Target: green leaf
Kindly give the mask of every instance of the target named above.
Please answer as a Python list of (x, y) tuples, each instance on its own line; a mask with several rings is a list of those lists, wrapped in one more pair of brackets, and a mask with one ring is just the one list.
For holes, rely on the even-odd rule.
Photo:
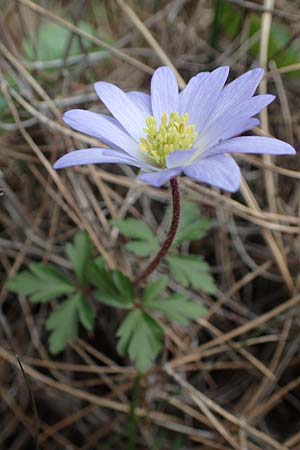
[(106, 289), (102, 289), (102, 290), (99, 289), (94, 293), (95, 299), (101, 303), (117, 308), (124, 309), (131, 309), (133, 305), (131, 301), (129, 301), (124, 297), (123, 297), (115, 290), (113, 284), (110, 289), (111, 290)]
[(78, 307), (78, 311), (79, 319), (81, 323), (88, 331), (92, 331), (94, 328), (95, 317), (96, 315), (94, 310), (90, 304), (88, 302), (82, 295), (77, 306)]
[(94, 293), (95, 299), (102, 303), (118, 308), (125, 309), (130, 309), (134, 306), (135, 297), (134, 290), (131, 282), (128, 277), (127, 277), (118, 270), (111, 272), (107, 270), (100, 264), (92, 263), (89, 269), (89, 279), (96, 288)]
[(190, 255), (186, 256), (169, 256), (165, 258), (169, 266), (172, 275), (176, 281), (180, 284), (185, 287), (191, 286), (196, 289), (200, 289), (204, 292), (211, 294), (215, 294), (216, 288), (213, 278), (209, 272), (209, 267), (207, 263), (199, 256)]
[(203, 317), (207, 312), (206, 308), (201, 304), (189, 300), (187, 296), (183, 294), (176, 294), (166, 298), (157, 300), (152, 302), (149, 302), (145, 305), (150, 309), (158, 311), (162, 313), (170, 320), (178, 323), (182, 325), (187, 325), (190, 319), (196, 320), (200, 317)]
[(111, 284), (111, 277), (109, 276), (109, 272), (106, 270), (104, 261), (102, 257), (98, 257), (93, 261), (90, 262), (86, 270), (86, 275), (88, 283), (91, 284), (95, 287), (101, 287), (103, 283), (103, 282), (107, 281)]
[(144, 240), (149, 240), (153, 239), (154, 235), (152, 231), (148, 225), (143, 221), (131, 218), (121, 220), (117, 219), (110, 221), (111, 225), (115, 226), (124, 236)]
[(163, 331), (156, 321), (146, 313), (136, 309), (128, 314), (118, 330), (117, 335), (119, 339), (117, 347), (118, 352), (122, 355), (128, 352), (130, 359), (134, 361), (139, 371), (144, 372), (150, 368), (153, 360), (162, 348), (162, 343)]
[(137, 309), (135, 309), (126, 316), (126, 317), (123, 321), (116, 334), (119, 339), (117, 347), (118, 352), (122, 355), (125, 355), (127, 351), (129, 344), (133, 334), (136, 327), (136, 324), (141, 313), (141, 311)]
[(88, 268), (87, 275), (89, 282), (97, 289), (94, 293), (95, 299), (102, 303), (110, 305), (116, 307), (122, 307), (123, 302), (119, 298), (119, 294), (115, 287), (112, 276), (112, 272), (107, 271), (102, 260), (98, 258), (90, 264)]
[(134, 302), (135, 294), (133, 286), (129, 278), (123, 274), (120, 270), (114, 270), (112, 274), (112, 278), (115, 286), (118, 291), (121, 295), (126, 297), (127, 299), (132, 301), (132, 303)]
[(55, 354), (60, 352), (66, 348), (67, 342), (77, 337), (78, 333), (78, 327), (77, 314), (78, 304), (81, 300), (81, 294), (76, 294), (65, 301), (53, 312), (51, 314), (46, 322), (46, 327), (51, 333), (49, 339), (49, 348), (51, 353)]
[(155, 299), (166, 289), (168, 282), (168, 280), (166, 276), (162, 276), (162, 277), (147, 285), (143, 293), (142, 301), (144, 305), (148, 303), (146, 302), (150, 302)]
[(6, 285), (8, 289), (19, 294), (20, 295), (29, 296), (31, 302), (37, 303), (38, 302), (46, 302), (57, 298), (63, 295), (72, 293), (76, 290), (75, 286), (55, 268), (51, 266), (38, 263), (32, 263), (29, 267), (29, 271), (24, 271), (18, 274), (13, 278), (8, 281)]
[[(185, 201), (181, 205), (180, 223), (174, 240), (173, 245), (174, 246), (178, 245), (186, 241), (200, 240), (205, 236), (211, 225), (209, 220), (201, 217), (200, 210), (198, 206), (193, 203)], [(168, 220), (167, 222), (169, 227), (170, 223), (172, 214), (172, 208), (170, 205), (167, 209)]]
[(135, 300), (135, 294), (133, 286), (129, 278), (125, 276), (122, 272), (118, 270), (114, 270), (113, 272), (106, 272), (106, 279), (102, 286), (99, 285), (97, 290), (95, 294), (96, 299), (103, 303), (119, 308), (126, 309), (130, 309), (133, 307)]
[(90, 263), (87, 272), (87, 276), (88, 280), (93, 286), (97, 288), (97, 292), (100, 294), (101, 293), (110, 295), (117, 294), (112, 275), (112, 272), (106, 269), (102, 258), (98, 258)]
[(68, 342), (78, 336), (78, 319), (88, 331), (92, 331), (94, 327), (95, 313), (93, 309), (81, 293), (76, 293), (62, 303), (51, 313), (46, 322), (46, 327), (51, 333), (49, 339), (49, 348), (51, 353), (55, 354), (64, 350)]
[[(33, 33), (26, 38), (23, 45), (24, 50), (30, 60), (34, 60), (38, 59), (44, 61), (63, 58), (67, 49), (67, 44), (69, 41), (72, 33), (64, 27), (55, 23), (46, 21), (41, 23), (38, 33)], [(80, 43), (78, 38), (73, 38), (70, 47), (68, 50), (68, 56), (79, 54), (81, 51)], [(78, 27), (90, 34), (94, 34), (93, 28), (86, 22), (81, 21)], [(82, 43), (85, 47), (91, 44), (86, 40), (82, 38)], [(37, 54), (35, 53), (35, 49), (37, 49)]]
[(125, 244), (125, 249), (134, 254), (137, 256), (144, 257), (150, 256), (154, 254), (158, 251), (159, 245), (158, 247), (158, 242), (155, 240), (151, 241), (147, 241), (135, 240)]
[(145, 222), (131, 218), (121, 220), (111, 220), (110, 222), (113, 226), (117, 227), (120, 232), (125, 236), (129, 238), (133, 238), (134, 240), (125, 244), (125, 248), (136, 255), (141, 257), (149, 256), (157, 252), (159, 247), (158, 241), (156, 237), (150, 228)]
[(108, 271), (105, 267), (102, 259), (97, 259), (89, 265), (88, 276), (89, 282), (96, 287), (96, 291), (94, 293), (95, 298), (100, 302), (117, 308), (126, 309), (131, 309), (135, 303), (135, 292), (132, 283), (128, 277), (118, 270)]
[(93, 248), (89, 237), (87, 233), (82, 231), (76, 234), (74, 240), (73, 244), (69, 243), (66, 246), (66, 252), (68, 257), (71, 262), (77, 278), (82, 286), (87, 284), (87, 277), (86, 272), (91, 260)]
[(20, 295), (26, 296), (31, 294), (35, 292), (39, 288), (44, 288), (44, 282), (41, 283), (41, 280), (37, 279), (31, 272), (27, 271), (22, 271), (6, 282), (7, 289)]

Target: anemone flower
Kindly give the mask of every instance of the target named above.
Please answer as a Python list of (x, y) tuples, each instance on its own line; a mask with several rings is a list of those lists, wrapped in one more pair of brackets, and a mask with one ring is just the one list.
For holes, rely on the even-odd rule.
[(63, 156), (55, 163), (54, 168), (59, 169), (77, 165), (110, 163), (127, 164), (140, 168), (143, 173), (138, 176), (139, 180), (155, 187), (159, 187), (178, 175), (183, 174), (193, 179), (230, 192), (236, 191), (240, 184), (240, 169), (230, 154), (235, 153), (249, 153), (278, 155), (296, 153), (292, 146), (282, 141), (268, 137), (246, 136), (236, 137), (260, 123), (254, 116), (274, 100), (274, 95), (253, 95), (263, 76), (263, 70), (259, 68), (247, 72), (225, 86), (229, 71), (229, 67), (221, 67), (211, 72), (202, 72), (192, 78), (184, 89), (179, 93), (176, 79), (172, 71), (166, 67), (161, 67), (154, 72), (151, 82), (151, 95), (135, 91), (126, 93), (114, 85), (106, 82), (96, 82), (95, 87), (96, 93), (114, 117), (78, 109), (70, 110), (63, 115), (63, 120), (73, 129), (98, 139), (109, 148), (91, 148), (74, 151)]

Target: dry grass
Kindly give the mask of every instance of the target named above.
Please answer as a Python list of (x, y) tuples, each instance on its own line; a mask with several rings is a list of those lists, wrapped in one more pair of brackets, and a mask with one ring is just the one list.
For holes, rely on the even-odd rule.
[[(260, 92), (276, 93), (278, 100), (262, 118), (262, 126), (255, 133), (277, 136), (297, 146), (300, 138), (299, 77), (291, 76), (300, 67), (298, 63), (279, 68), (267, 59), (270, 26), (273, 21), (285, 23), (295, 40), (299, 33), (299, 1), (280, 0), (276, 2), (231, 1), (244, 17), (238, 36), (232, 41), (221, 28), (212, 33), (217, 2), (200, 0), (95, 1), (91, 0), (48, 1), (12, 0), (3, 3), (0, 15), (1, 90), (9, 109), (0, 117), (0, 159), (2, 188), (0, 254), (3, 280), (15, 274), (31, 260), (50, 262), (67, 269), (63, 246), (80, 227), (88, 232), (97, 250), (111, 268), (118, 266), (132, 274), (134, 261), (122, 253), (108, 220), (129, 215), (141, 218), (155, 228), (162, 219), (161, 210), (168, 200), (168, 193), (135, 183), (132, 168), (84, 167), (57, 173), (51, 168), (55, 159), (69, 150), (93, 144), (94, 140), (69, 130), (60, 119), (63, 110), (76, 107), (100, 111), (101, 107), (92, 89), (92, 82), (102, 79), (116, 83), (125, 89), (148, 89), (150, 75), (157, 66), (166, 64), (174, 69), (181, 87), (193, 74), (224, 64), (230, 64), (233, 77), (254, 66), (265, 66), (267, 73)], [(216, 298), (190, 293), (203, 299), (209, 311), (208, 316), (186, 329), (169, 325), (164, 351), (155, 368), (142, 378), (136, 414), (138, 418), (137, 449), (181, 449), (295, 450), (300, 448), (300, 413), (299, 305), (300, 164), (298, 158), (263, 158), (244, 156), (239, 158), (245, 178), (240, 192), (232, 197), (184, 179), (180, 181), (183, 197), (201, 205), (203, 214), (212, 218), (214, 226), (203, 247), (195, 250), (209, 259), (219, 288)], [(1, 448), (13, 450), (34, 449), (35, 426), (31, 400), (15, 356), (19, 355), (33, 391), (41, 422), (40, 449), (127, 449), (131, 398), (135, 370), (116, 354), (114, 333), (121, 317), (109, 308), (100, 309), (95, 333), (71, 344), (62, 357), (51, 359), (47, 351), (44, 324), (48, 306), (32, 307), (26, 300), (9, 294), (3, 285), (0, 295), (0, 386)], [(63, 57), (53, 62), (50, 70), (38, 56), (40, 27), (46, 22), (58, 23), (71, 32)], [(30, 62), (24, 58), (23, 42), (33, 31), (36, 59)], [(249, 38), (249, 15), (254, 10), (261, 22), (261, 32)], [(79, 19), (92, 24), (97, 33), (93, 36), (79, 26)], [(70, 54), (72, 40), (80, 42), (80, 55), (75, 57)], [(255, 40), (261, 50), (256, 58), (248, 51)]]

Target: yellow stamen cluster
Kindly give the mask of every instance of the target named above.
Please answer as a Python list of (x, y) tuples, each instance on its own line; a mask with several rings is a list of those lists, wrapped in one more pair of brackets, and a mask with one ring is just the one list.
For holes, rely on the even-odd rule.
[(187, 112), (181, 117), (177, 112), (170, 113), (169, 121), (166, 112), (162, 116), (159, 128), (157, 129), (156, 119), (152, 116), (146, 117), (146, 123), (147, 127), (143, 130), (146, 134), (146, 138), (140, 138), (140, 149), (153, 159), (159, 167), (166, 167), (166, 159), (169, 154), (175, 151), (182, 150), (187, 150), (191, 149), (198, 135), (195, 131), (195, 125), (187, 125), (189, 117)]

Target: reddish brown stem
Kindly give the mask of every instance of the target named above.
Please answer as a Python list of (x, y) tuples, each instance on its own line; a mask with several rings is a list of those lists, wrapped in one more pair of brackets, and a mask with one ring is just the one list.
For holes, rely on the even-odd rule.
[(180, 196), (178, 184), (176, 177), (170, 179), (170, 183), (172, 191), (173, 212), (171, 225), (169, 230), (168, 235), (161, 249), (158, 253), (142, 273), (134, 280), (134, 284), (138, 284), (144, 281), (156, 268), (160, 263), (167, 253), (172, 244), (176, 234), (178, 228), (180, 217)]

